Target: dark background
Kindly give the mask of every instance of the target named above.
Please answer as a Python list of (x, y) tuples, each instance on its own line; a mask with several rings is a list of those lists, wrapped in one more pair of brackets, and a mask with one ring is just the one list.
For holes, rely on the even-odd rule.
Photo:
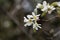
[[(0, 40), (60, 40), (60, 17), (55, 17), (56, 16), (56, 12), (54, 12), (50, 15), (48, 15), (48, 14), (44, 17), (40, 19), (48, 20), (49, 21), (44, 21), (42, 20), (38, 22), (42, 24), (42, 29), (40, 29), (37, 31), (35, 33), (31, 27), (24, 27), (24, 24), (23, 19), (24, 21), (23, 17), (29, 14), (31, 14), (31, 13), (34, 9), (35, 8), (37, 3), (40, 2), (41, 4), (44, 0), (0, 0)], [(51, 3), (56, 1), (60, 1), (58, 0), (46, 0), (47, 2)], [(51, 17), (52, 19), (50, 20), (49, 20)], [(41, 13), (40, 11), (39, 13)], [(52, 17), (53, 17), (54, 17), (53, 19)]]

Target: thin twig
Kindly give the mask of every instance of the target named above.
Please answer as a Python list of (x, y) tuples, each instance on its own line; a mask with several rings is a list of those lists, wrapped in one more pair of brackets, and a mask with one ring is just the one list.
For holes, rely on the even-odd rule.
[(14, 7), (11, 11), (11, 14), (14, 16), (17, 11), (21, 9), (21, 0), (14, 0)]
[(47, 20), (44, 21), (49, 21), (59, 16), (55, 16), (55, 17), (50, 18)]

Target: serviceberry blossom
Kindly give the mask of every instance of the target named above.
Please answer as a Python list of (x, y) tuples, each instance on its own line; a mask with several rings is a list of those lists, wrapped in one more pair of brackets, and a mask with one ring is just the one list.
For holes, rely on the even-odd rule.
[(42, 10), (40, 11), (47, 12), (49, 13), (47, 14), (51, 14), (52, 11), (56, 9), (54, 8), (56, 7), (49, 5), (50, 4), (45, 1), (43, 1), (43, 4), (38, 3), (36, 7), (36, 8), (40, 8)]
[(52, 11), (56, 9), (54, 6), (50, 6), (48, 3), (48, 14), (51, 14)]
[(38, 14), (38, 15), (33, 12), (32, 11), (32, 15), (27, 15), (27, 19), (25, 16), (24, 18), (24, 22), (25, 22), (24, 26), (29, 26), (33, 25), (33, 29), (39, 30), (37, 29), (40, 28), (41, 28), (41, 24), (38, 24), (37, 22), (39, 19), (40, 14)]
[(26, 26), (30, 26), (34, 23), (32, 22), (33, 20), (28, 17), (28, 20), (25, 16), (24, 18), (24, 22), (27, 23), (23, 25), (26, 27)]
[(46, 11), (48, 9), (47, 4), (47, 2), (45, 1), (43, 1), (43, 9), (42, 7), (41, 11)]
[(52, 11), (56, 9), (54, 8), (56, 7), (49, 5), (50, 4), (45, 1), (43, 1), (43, 7), (45, 8), (41, 9), (41, 11), (46, 12), (48, 12), (48, 14), (51, 14)]
[(33, 23), (33, 29), (39, 30), (37, 29), (40, 28), (41, 28), (41, 24), (39, 24), (36, 22), (37, 23)]
[(36, 15), (33, 11), (32, 13), (32, 17), (35, 21), (39, 20), (39, 18), (40, 14)]
[[(41, 28), (41, 24), (37, 24), (39, 23), (37, 21), (41, 19), (39, 19), (40, 15), (39, 13), (38, 15), (38, 10), (36, 9), (40, 9), (43, 13), (46, 13), (51, 14), (52, 12), (53, 11), (58, 7), (60, 7), (60, 2), (55, 2), (51, 4), (50, 4), (45, 1), (44, 0), (42, 4), (40, 3), (39, 2), (34, 10), (34, 13), (33, 11), (31, 15), (26, 15), (28, 16), (24, 17), (24, 24), (25, 22), (24, 26), (26, 27), (29, 26), (32, 26), (33, 29), (38, 30), (38, 28)], [(57, 7), (53, 7), (56, 5)]]

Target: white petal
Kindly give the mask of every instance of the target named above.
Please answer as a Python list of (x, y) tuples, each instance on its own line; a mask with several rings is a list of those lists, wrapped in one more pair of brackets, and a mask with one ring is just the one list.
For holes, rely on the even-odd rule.
[(37, 26), (35, 29), (38, 30)]
[(52, 8), (52, 10), (55, 10), (57, 8)]
[(35, 16), (35, 14), (36, 13), (32, 12), (32, 15)]
[(42, 11), (47, 11), (47, 7), (42, 9), (40, 10)]
[(40, 26), (37, 27), (42, 28)]
[(41, 15), (39, 14), (35, 16), (39, 17)]
[(36, 15), (36, 19), (39, 20), (39, 16), (41, 15)]
[(51, 11), (52, 10), (53, 10), (57, 9), (53, 6), (50, 6)]
[(32, 25), (34, 23), (32, 22), (28, 22), (28, 25)]
[(33, 17), (32, 15), (27, 15), (27, 16), (29, 19)]
[(34, 25), (33, 23), (33, 30), (36, 26), (35, 23)]
[(40, 2), (39, 4), (38, 2), (38, 6), (41, 6)]
[(24, 22), (28, 22), (28, 20), (25, 16), (24, 18)]
[(23, 25), (25, 26), (26, 27), (27, 27), (27, 23)]
[(36, 7), (36, 8), (40, 8), (41, 6), (41, 4), (39, 2)]
[(43, 1), (43, 6), (46, 6), (47, 4), (47, 2), (45, 1)]
[(31, 26), (32, 25), (32, 21), (31, 23), (27, 23), (23, 26), (27, 27), (25, 26)]
[(40, 25), (39, 28), (41, 28)]
[(33, 29), (34, 29), (38, 30), (37, 26), (35, 25), (37, 24), (33, 24)]
[(36, 19), (36, 20), (40, 20), (38, 16)]
[(52, 10), (51, 10), (47, 12), (49, 13), (47, 14), (51, 14)]
[(47, 3), (46, 1), (43, 1), (43, 6), (44, 8), (40, 10), (43, 11), (47, 11), (48, 8)]

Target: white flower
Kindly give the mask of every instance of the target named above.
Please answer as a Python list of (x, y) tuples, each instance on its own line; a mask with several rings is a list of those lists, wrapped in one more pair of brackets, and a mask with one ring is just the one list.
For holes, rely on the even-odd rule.
[(46, 12), (48, 12), (48, 14), (51, 14), (52, 11), (56, 9), (55, 8), (54, 6), (50, 6), (49, 3), (48, 4), (45, 0), (43, 3), (43, 7), (45, 8), (41, 9), (41, 11)]
[(37, 29), (40, 28), (41, 28), (41, 24), (38, 24), (37, 22), (33, 24), (33, 29), (39, 30)]
[(27, 19), (25, 16), (24, 18), (24, 22), (27, 23), (23, 26), (30, 26), (34, 23), (32, 22), (35, 21), (39, 20), (40, 13), (39, 15), (35, 15), (34, 11), (33, 13), (32, 11), (32, 15), (27, 15)]
[(32, 18), (37, 21), (38, 19), (39, 21), (39, 18), (40, 14), (36, 15), (33, 11), (32, 14)]
[(52, 11), (56, 9), (54, 6), (50, 6), (48, 3), (47, 7), (48, 5), (48, 14), (51, 14)]
[(47, 2), (45, 1), (43, 1), (43, 9), (40, 10), (45, 11), (48, 9), (47, 4)]
[(37, 15), (33, 12), (32, 11), (32, 15), (27, 15), (27, 19), (25, 16), (24, 18), (24, 22), (27, 23), (23, 26), (30, 26), (34, 23), (32, 22), (35, 21), (39, 20), (40, 13), (39, 15)]
[(32, 22), (33, 20), (28, 17), (28, 20), (25, 16), (24, 18), (24, 22), (27, 23), (23, 26), (27, 27), (25, 26), (30, 26), (34, 23)]
[(24, 19), (25, 25), (23, 26), (27, 27), (25, 26), (29, 26), (33, 25), (33, 29), (39, 30), (37, 29), (42, 27), (39, 26), (42, 24), (38, 24), (37, 21), (38, 20), (39, 20), (40, 13), (39, 15), (38, 15), (33, 12), (32, 11), (32, 15), (27, 15), (27, 19), (25, 16)]
[(57, 5), (60, 6), (60, 2), (57, 2)]

